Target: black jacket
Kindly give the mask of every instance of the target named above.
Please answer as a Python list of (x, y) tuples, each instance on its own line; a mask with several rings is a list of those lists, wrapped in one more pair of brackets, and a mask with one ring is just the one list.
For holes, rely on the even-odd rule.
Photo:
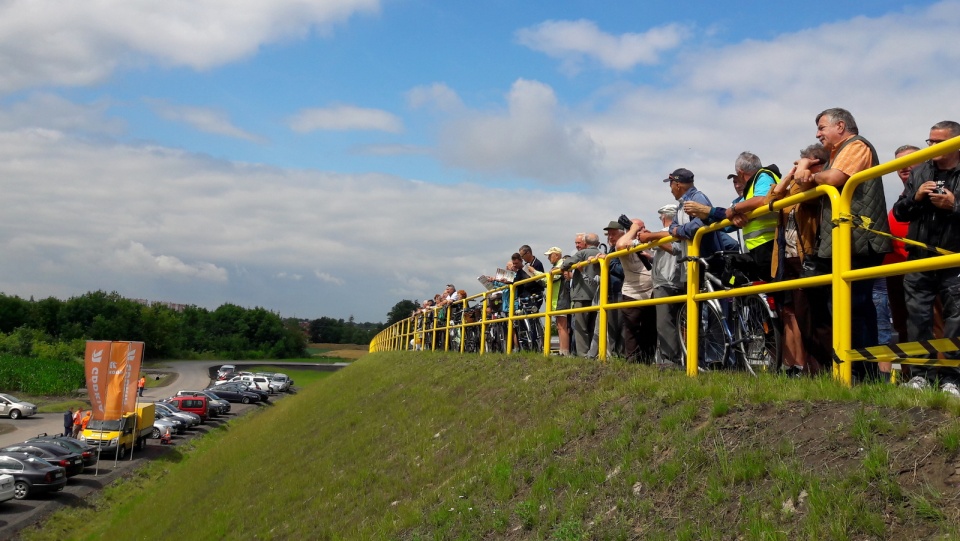
[[(960, 200), (960, 165), (952, 170), (938, 171), (931, 160), (915, 167), (912, 171), (903, 192), (893, 207), (893, 214), (898, 221), (909, 222), (907, 238), (954, 252), (960, 252), (960, 206), (956, 201), (952, 210), (937, 209), (927, 197), (920, 201), (915, 201), (915, 195), (922, 183), (938, 178), (944, 180), (944, 187), (951, 192)], [(938, 255), (936, 253), (917, 247), (906, 245), (910, 260)]]

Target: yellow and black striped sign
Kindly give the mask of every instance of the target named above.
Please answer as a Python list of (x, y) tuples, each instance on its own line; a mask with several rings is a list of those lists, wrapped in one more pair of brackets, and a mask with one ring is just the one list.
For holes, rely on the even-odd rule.
[(904, 343), (891, 345), (852, 349), (847, 351), (850, 361), (893, 362), (893, 361), (910, 364), (925, 364), (947, 366), (960, 366), (960, 359), (939, 359), (935, 358), (938, 353), (951, 353), (960, 351), (960, 338), (943, 338), (938, 339)]

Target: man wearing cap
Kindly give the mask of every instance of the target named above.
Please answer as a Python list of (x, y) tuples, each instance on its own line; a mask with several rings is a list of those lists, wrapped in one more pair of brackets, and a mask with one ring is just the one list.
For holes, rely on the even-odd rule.
[[(551, 276), (553, 283), (551, 298), (550, 310), (565, 310), (570, 308), (570, 290), (564, 272), (559, 272)], [(569, 324), (569, 315), (554, 316), (557, 327), (559, 342), (559, 354), (565, 356), (570, 354), (569, 346), (570, 342)], [(544, 253), (552, 265), (553, 270), (560, 269), (563, 258), (562, 250), (558, 247), (552, 247)]]
[[(607, 329), (606, 350), (607, 358), (614, 356), (622, 356), (623, 351), (622, 346), (621, 314), (619, 310), (608, 309), (606, 315)], [(613, 258), (608, 260), (609, 269), (608, 274), (607, 303), (617, 303), (621, 301), (624, 272), (620, 258)], [(604, 229), (607, 239), (608, 251), (614, 251), (617, 242), (624, 234), (624, 228), (616, 221), (611, 221)], [(587, 356), (594, 357), (598, 356), (599, 338), (599, 319), (595, 322), (593, 342)], [(597, 258), (604, 259), (604, 254), (599, 254)]]
[[(678, 209), (683, 207), (684, 203), (691, 201), (713, 207), (708, 197), (694, 186), (694, 173), (684, 168), (679, 168), (672, 173), (663, 181), (668, 183), (672, 194), (677, 199)], [(690, 216), (682, 212), (678, 212), (674, 221), (669, 228), (670, 236), (687, 241), (692, 240), (697, 230), (705, 225), (702, 219), (696, 216)], [(721, 249), (717, 232), (712, 232), (703, 236), (700, 245), (700, 254), (705, 256), (713, 254)], [(685, 264), (680, 264), (680, 281), (684, 285), (687, 281)], [(681, 252), (681, 263), (687, 254), (687, 242), (681, 242), (680, 246)]]
[[(652, 297), (656, 299), (685, 294), (684, 284), (680, 281), (680, 270), (682, 266), (678, 259), (682, 253), (678, 242), (659, 245), (654, 254), (653, 267), (651, 271), (653, 291)], [(656, 305), (656, 324), (660, 357), (657, 361), (661, 366), (679, 366), (682, 361), (682, 355), (676, 325), (680, 303)], [(662, 206), (658, 211), (663, 228), (658, 232), (641, 231), (637, 238), (642, 242), (651, 242), (670, 236), (669, 229), (678, 213), (676, 203)]]
[[(571, 308), (578, 308), (591, 306), (598, 289), (599, 265), (593, 263), (574, 269), (571, 280)], [(594, 324), (597, 312), (581, 312), (573, 315), (573, 331), (577, 354), (581, 356), (587, 356), (591, 348)], [(565, 271), (570, 270), (573, 265), (591, 260), (599, 254), (599, 236), (593, 232), (582, 235), (583, 247), (562, 263), (561, 268)]]

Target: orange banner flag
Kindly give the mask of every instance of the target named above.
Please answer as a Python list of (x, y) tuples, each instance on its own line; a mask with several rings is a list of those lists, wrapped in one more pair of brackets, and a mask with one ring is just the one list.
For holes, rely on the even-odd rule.
[(124, 413), (135, 411), (137, 398), (137, 381), (139, 377), (144, 347), (144, 342), (87, 341), (86, 345), (85, 358), (85, 367), (88, 395), (90, 399), (94, 419), (119, 419)]

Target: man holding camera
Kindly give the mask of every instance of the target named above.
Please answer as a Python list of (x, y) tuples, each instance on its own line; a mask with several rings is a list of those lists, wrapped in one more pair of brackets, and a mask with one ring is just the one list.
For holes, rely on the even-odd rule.
[[(960, 151), (953, 151), (916, 166), (912, 170), (903, 192), (893, 207), (893, 213), (898, 221), (909, 222), (907, 238), (954, 252), (960, 252), (960, 206), (955, 195), (960, 187)], [(933, 301), (938, 295), (943, 306), (944, 337), (960, 337), (960, 278), (957, 267), (938, 270), (911, 273), (904, 276), (904, 291), (906, 303), (908, 339), (912, 341), (933, 339)], [(931, 384), (939, 384), (943, 391), (960, 397), (960, 370), (952, 367), (935, 367), (913, 366), (910, 372), (915, 375), (906, 385), (923, 390)], [(934, 145), (960, 135), (960, 122), (942, 121), (932, 126), (927, 144)], [(935, 252), (919, 247), (907, 245), (908, 261), (934, 256)]]

